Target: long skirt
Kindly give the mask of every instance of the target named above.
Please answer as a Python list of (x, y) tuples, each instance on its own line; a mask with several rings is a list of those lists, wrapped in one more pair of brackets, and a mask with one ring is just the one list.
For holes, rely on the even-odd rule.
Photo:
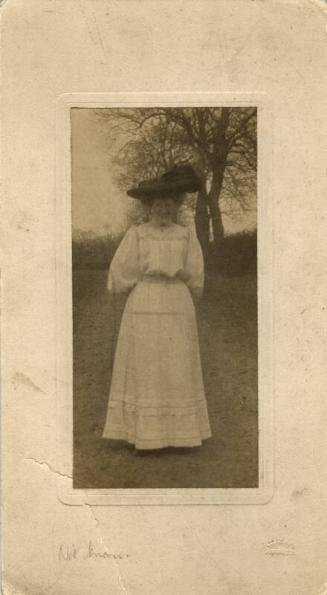
[(210, 437), (211, 433), (202, 375), (195, 311), (192, 298), (186, 285), (180, 281), (169, 282), (150, 278), (139, 283), (128, 297), (122, 319), (115, 354), (106, 421), (102, 438), (123, 440), (133, 444), (138, 449), (156, 449), (170, 446), (177, 447), (192, 447), (201, 445), (202, 441)]

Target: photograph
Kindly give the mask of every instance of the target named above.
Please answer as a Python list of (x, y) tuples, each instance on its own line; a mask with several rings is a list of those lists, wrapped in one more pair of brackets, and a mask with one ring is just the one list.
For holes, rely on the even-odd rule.
[(70, 107), (73, 354), (73, 489), (216, 488), (259, 488), (257, 236), (257, 107), (252, 105), (232, 106)]

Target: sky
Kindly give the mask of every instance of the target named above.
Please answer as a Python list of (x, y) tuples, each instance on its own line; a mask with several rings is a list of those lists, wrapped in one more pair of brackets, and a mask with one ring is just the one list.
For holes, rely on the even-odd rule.
[[(114, 139), (110, 140), (108, 125), (103, 119), (96, 115), (96, 111), (92, 108), (84, 108), (82, 109), (73, 109), (71, 113), (72, 139), (72, 224), (74, 237), (84, 234), (95, 235), (118, 235), (126, 228), (127, 222), (126, 217), (129, 201), (125, 193), (119, 189), (115, 182), (115, 171), (112, 161), (117, 149), (117, 144)], [(253, 229), (256, 225), (256, 202), (254, 196), (252, 212), (247, 213), (239, 220), (234, 220), (230, 217), (223, 216), (224, 229), (226, 233), (233, 233), (249, 229)]]

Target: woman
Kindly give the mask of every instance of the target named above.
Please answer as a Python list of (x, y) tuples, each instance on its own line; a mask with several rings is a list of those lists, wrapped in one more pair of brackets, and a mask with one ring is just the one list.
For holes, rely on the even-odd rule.
[(109, 271), (108, 288), (110, 292), (118, 293), (130, 291), (122, 319), (115, 355), (107, 415), (103, 437), (127, 441), (135, 445), (136, 449), (155, 449), (167, 447), (189, 447), (198, 446), (211, 435), (201, 369), (195, 311), (192, 298), (201, 295), (203, 287), (203, 257), (195, 232), (174, 223), (183, 193), (198, 191), (200, 182), (191, 166), (179, 166), (154, 180), (143, 182), (127, 193), (134, 198), (142, 200), (150, 209), (150, 220), (128, 230), (114, 256)]

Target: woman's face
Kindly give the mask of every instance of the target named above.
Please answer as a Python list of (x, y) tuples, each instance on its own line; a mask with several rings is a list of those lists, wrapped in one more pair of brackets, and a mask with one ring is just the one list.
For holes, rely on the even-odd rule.
[(169, 197), (163, 198), (155, 198), (152, 204), (151, 209), (151, 220), (156, 224), (162, 226), (166, 225), (172, 222), (175, 218), (178, 210), (178, 206), (174, 199)]

